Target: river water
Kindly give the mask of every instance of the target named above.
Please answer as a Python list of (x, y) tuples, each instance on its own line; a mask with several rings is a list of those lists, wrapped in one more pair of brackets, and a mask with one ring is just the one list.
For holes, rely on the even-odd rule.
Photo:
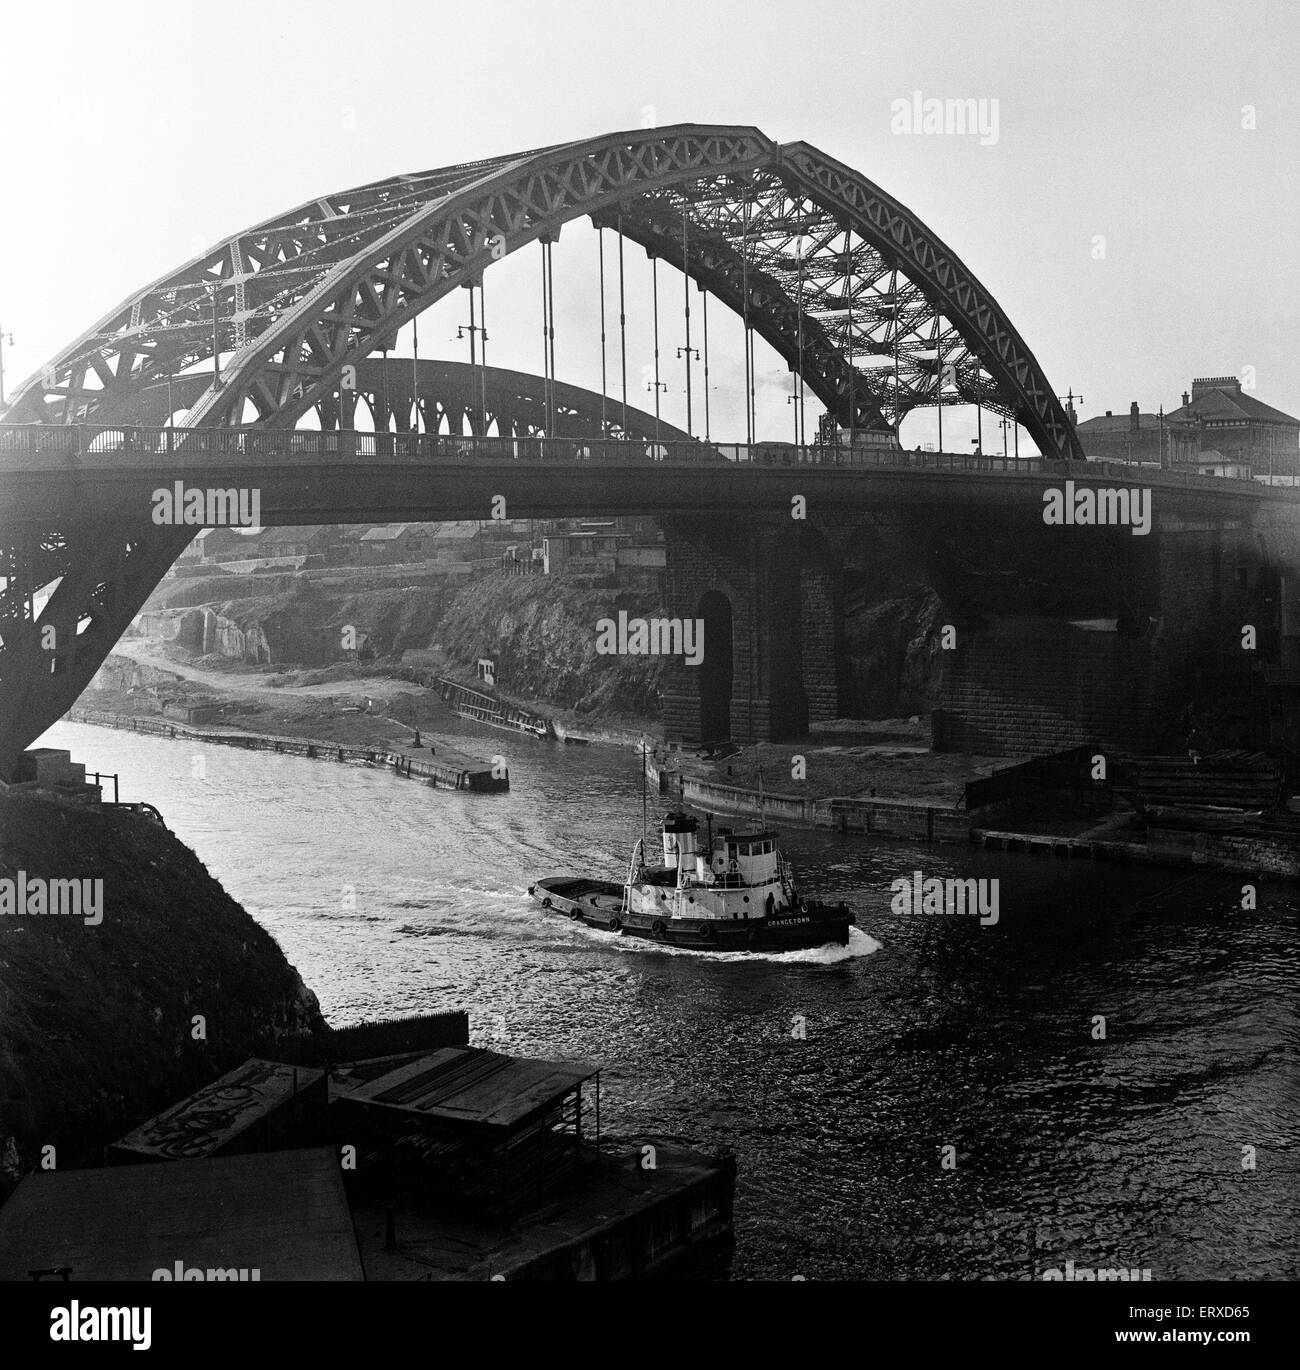
[[(1300, 1274), (1300, 886), (1261, 883), (1256, 908), (1242, 911), (1241, 878), (1006, 855), (789, 829), (781, 841), (807, 893), (848, 901), (860, 915), (851, 947), (765, 957), (671, 952), (535, 912), (525, 887), (543, 874), (586, 871), (618, 879), (641, 828), (640, 766), (631, 752), (536, 743), (465, 724), (459, 745), (476, 754), (506, 753), (514, 786), (508, 795), (457, 794), (360, 768), (223, 748), (194, 745), (62, 722), (41, 740), (121, 778), (123, 799), (149, 799), (234, 897), (276, 937), (334, 1023), (466, 1007), (473, 1043), (527, 1055), (590, 1060), (601, 1067), (604, 1130), (628, 1138), (667, 1136), (733, 1149), (738, 1159), (736, 1278), (1034, 1278), (1063, 1266), (1147, 1268), (1151, 1279), (1293, 1278)], [(999, 922), (892, 910), (889, 882), (915, 872), (999, 881)]]

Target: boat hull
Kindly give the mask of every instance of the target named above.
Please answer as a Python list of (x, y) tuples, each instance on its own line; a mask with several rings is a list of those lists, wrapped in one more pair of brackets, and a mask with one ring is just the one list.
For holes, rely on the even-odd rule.
[(551, 877), (529, 886), (529, 893), (544, 909), (614, 935), (637, 937), (664, 945), (711, 952), (738, 951), (781, 952), (834, 944), (846, 946), (855, 917), (846, 907), (807, 902), (789, 913), (768, 918), (692, 920), (658, 917), (623, 910), (623, 887), (617, 883), (581, 878)]

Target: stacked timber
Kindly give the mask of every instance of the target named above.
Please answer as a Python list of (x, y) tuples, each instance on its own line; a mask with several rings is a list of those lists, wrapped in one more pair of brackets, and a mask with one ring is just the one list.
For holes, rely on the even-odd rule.
[(1226, 750), (1199, 757), (1144, 757), (1132, 761), (1129, 783), (1115, 788), (1117, 793), (1128, 797), (1139, 811), (1151, 816), (1168, 816), (1177, 811), (1221, 810), (1225, 816), (1276, 812), (1283, 804), (1283, 775), (1280, 761), (1263, 753)]

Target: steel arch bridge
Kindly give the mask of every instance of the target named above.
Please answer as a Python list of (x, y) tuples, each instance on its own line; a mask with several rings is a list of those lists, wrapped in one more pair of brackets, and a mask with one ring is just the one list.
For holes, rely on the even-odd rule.
[[(907, 413), (925, 404), (979, 403), (1022, 424), (1046, 456), (1082, 459), (1072, 426), (1031, 351), (987, 289), (916, 216), (858, 173), (804, 143), (777, 144), (753, 127), (682, 126), (609, 135), (381, 181), (305, 203), (222, 242), (128, 298), (20, 386), (2, 420), (11, 424), (114, 426), (145, 421), (163, 386), (189, 378), (215, 356), (225, 360), (176, 423), (181, 428), (241, 425), (251, 409), (259, 426), (291, 429), (312, 412), (322, 427), (340, 427), (349, 378), (424, 310), (458, 288), (479, 283), (490, 264), (535, 242), (551, 243), (567, 222), (584, 217), (646, 247), (731, 308), (781, 356), (843, 428), (893, 430)], [(71, 704), (188, 539), (190, 530), (69, 518), (39, 530), (6, 528), (0, 513), (0, 776), (9, 775), (18, 752)]]
[(536, 240), (552, 240), (566, 222), (586, 215), (642, 244), (745, 316), (845, 427), (886, 416), (893, 422), (926, 403), (980, 403), (1023, 424), (1046, 456), (1082, 457), (1072, 426), (1030, 350), (987, 289), (918, 218), (864, 177), (805, 143), (775, 144), (755, 128), (679, 126), (607, 136), (386, 180), (312, 201), (226, 240), (125, 301), (20, 386), (4, 419), (11, 423), (131, 422), (140, 390), (213, 357), (213, 306), (231, 356), (222, 376), (188, 413), (187, 425), (240, 423), (247, 399), (261, 423), (285, 425), (333, 399), (343, 370), (384, 347), (399, 329), (440, 298), (479, 279), (488, 265)]

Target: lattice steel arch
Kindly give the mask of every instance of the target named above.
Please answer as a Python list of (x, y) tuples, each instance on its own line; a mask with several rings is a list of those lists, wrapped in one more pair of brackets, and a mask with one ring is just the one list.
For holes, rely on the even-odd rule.
[[(507, 438), (544, 435), (549, 402), (561, 416), (564, 436), (577, 439), (623, 438), (623, 407), (593, 391), (562, 382), (553, 382), (549, 399), (545, 378), (509, 369), (436, 359), (371, 358), (357, 366), (355, 397), (369, 408), (377, 430), (383, 431), (389, 418), (396, 432), (410, 431), (417, 403), (423, 432), (476, 433)], [(188, 375), (147, 390), (141, 395), (139, 423), (164, 426), (172, 405), (188, 410), (208, 390), (208, 377)], [(691, 436), (674, 425), (634, 406), (627, 406), (626, 437), (644, 442), (688, 442)], [(321, 430), (353, 427), (339, 397), (326, 397), (314, 410)]]
[[(1047, 455), (1083, 458), (1077, 438), (1041, 367), (994, 299), (956, 256), (909, 211), (863, 177), (804, 143), (776, 145), (755, 128), (682, 126), (617, 134), (383, 181), (310, 202), (227, 240), (129, 299), (22, 385), (5, 417), (8, 422), (122, 422), (132, 419), (140, 391), (219, 352), (228, 353), (220, 385), (212, 385), (185, 418), (185, 425), (239, 423), (248, 400), (263, 424), (290, 425), (333, 393), (345, 365), (357, 365), (432, 303), (477, 278), (494, 261), (584, 215), (600, 223), (621, 212), (624, 229), (673, 261), (672, 243), (654, 216), (666, 196), (730, 187), (740, 205), (750, 182), (775, 178), (872, 251), (871, 270), (884, 261), (900, 271), (963, 347), (961, 377), (947, 398), (983, 401), (1017, 418)], [(859, 340), (845, 333), (844, 342), (791, 293), (791, 273), (772, 252), (746, 275), (750, 321), (791, 363), (791, 320), (803, 316), (802, 370), (809, 387), (840, 417), (863, 423), (882, 416), (881, 384), (855, 362)], [(683, 260), (687, 273), (737, 305), (734, 217), (729, 240), (717, 220), (701, 222), (703, 247)], [(863, 285), (862, 264), (846, 269), (846, 298)], [(895, 385), (894, 419), (904, 410)], [(934, 400), (944, 400), (937, 374)]]

